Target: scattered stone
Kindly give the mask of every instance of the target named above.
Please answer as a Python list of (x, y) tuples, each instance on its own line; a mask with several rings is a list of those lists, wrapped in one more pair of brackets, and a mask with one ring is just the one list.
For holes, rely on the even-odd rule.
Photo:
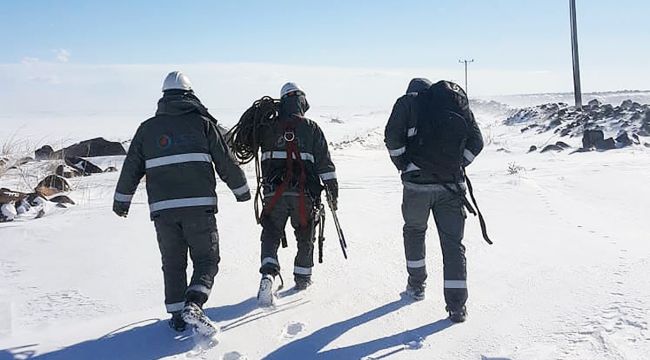
[(35, 192), (40, 195), (45, 197), (49, 197), (56, 194), (60, 192), (70, 191), (71, 189), (66, 179), (60, 176), (56, 175), (49, 175), (39, 183), (36, 187)]
[(599, 100), (595, 99), (593, 99), (588, 102), (588, 106), (591, 107), (596, 108), (601, 106), (602, 104)]
[(627, 110), (631, 110), (634, 104), (635, 103), (631, 100), (626, 100), (624, 101), (623, 101), (620, 107), (621, 108)]
[(630, 146), (633, 144), (632, 140), (628, 136), (627, 132), (623, 131), (616, 137), (615, 141), (619, 146), (620, 147), (625, 147)]
[(0, 204), (2, 204), (16, 202), (20, 201), (20, 199), (25, 197), (27, 195), (22, 193), (13, 191), (9, 189), (5, 188), (0, 188)]
[(71, 178), (81, 176), (81, 172), (76, 169), (75, 168), (65, 164), (60, 164), (55, 170), (55, 174), (61, 176), (65, 178)]
[(609, 150), (616, 149), (616, 144), (614, 139), (610, 137), (596, 144), (596, 149), (601, 150)]
[(49, 199), (50, 202), (53, 202), (59, 204), (67, 204), (74, 205), (76, 204), (72, 199), (65, 195), (59, 195)]
[(72, 167), (78, 171), (78, 172), (84, 176), (88, 176), (92, 174), (103, 173), (103, 170), (96, 165), (89, 161), (85, 159), (78, 157), (66, 157), (65, 162), (67, 165)]
[(580, 153), (588, 152), (592, 151), (592, 149), (584, 148), (579, 148), (575, 150), (570, 153), (571, 156), (571, 154)]
[(565, 149), (555, 144), (551, 144), (546, 146), (541, 150), (541, 153), (544, 153), (550, 151), (554, 151), (559, 152)]
[(65, 148), (54, 153), (57, 158), (78, 157), (114, 156), (117, 155), (126, 155), (126, 152), (121, 143), (108, 141), (103, 138), (95, 138), (78, 143)]
[(538, 147), (537, 149), (537, 146), (533, 145), (531, 145), (528, 151), (528, 153), (530, 153), (536, 151), (537, 151)]
[(566, 142), (559, 141), (554, 144), (563, 149), (567, 149), (571, 147), (571, 146), (565, 143)]
[(39, 193), (35, 192), (28, 195), (26, 199), (30, 206), (35, 206), (41, 205), (48, 200), (42, 197)]
[(55, 158), (54, 155), (54, 149), (49, 145), (45, 145), (35, 151), (35, 159), (39, 161), (42, 160), (49, 160)]
[(561, 122), (560, 118), (557, 118), (553, 120), (548, 124), (549, 129), (554, 128), (555, 128), (561, 125), (562, 121)]
[(585, 130), (583, 133), (582, 143), (583, 145), (582, 147), (586, 149), (597, 147), (596, 144), (600, 142), (604, 141), (604, 134), (602, 130)]

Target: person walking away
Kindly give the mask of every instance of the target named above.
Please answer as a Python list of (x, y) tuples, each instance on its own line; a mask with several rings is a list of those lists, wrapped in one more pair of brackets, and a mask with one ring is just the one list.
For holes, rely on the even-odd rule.
[[(163, 95), (159, 102), (155, 116), (142, 123), (138, 128), (127, 153), (115, 191), (113, 209), (118, 216), (127, 217), (133, 196), (141, 179), (146, 174), (146, 185), (150, 214), (155, 226), (159, 248), (162, 256), (166, 311), (171, 314), (170, 326), (177, 331), (184, 331), (187, 323), (196, 327), (198, 331), (209, 331), (202, 309), (211, 292), (220, 261), (219, 250), (219, 238), (216, 222), (217, 203), (215, 171), (231, 190), (239, 202), (252, 198), (243, 172), (232, 158), (213, 118), (194, 93), (189, 77), (175, 70), (166, 77), (163, 84)], [(193, 265), (193, 273), (188, 285), (186, 272), (188, 249)]]
[(416, 301), (424, 299), (427, 275), (426, 267), (425, 238), (429, 213), (433, 215), (438, 232), (443, 256), (444, 294), (449, 319), (454, 322), (464, 322), (467, 316), (466, 303), (468, 297), (465, 248), (462, 243), (466, 216), (465, 207), (466, 200), (465, 195), (466, 190), (464, 170), (483, 149), (483, 141), (481, 132), (469, 107), (467, 96), (461, 87), (449, 81), (441, 81), (427, 87), (427, 79), (412, 79), (407, 94), (399, 98), (395, 104), (385, 129), (385, 142), (392, 161), (400, 172), (403, 185), (402, 211), (404, 222), (403, 230), (404, 246), (408, 276), (406, 293)]
[(278, 120), (273, 124), (260, 130), (261, 165), (263, 182), (263, 200), (264, 206), (260, 221), (263, 229), (261, 235), (261, 266), (259, 271), (262, 275), (258, 293), (258, 301), (261, 306), (271, 306), (274, 301), (273, 284), (281, 269), (278, 253), (278, 249), (282, 241), (286, 241), (284, 229), (289, 218), (297, 241), (297, 253), (294, 259), (293, 272), (296, 290), (303, 290), (312, 284), (312, 276), (314, 245), (313, 240), (314, 208), (320, 201), (321, 191), (324, 185), (332, 196), (336, 207), (338, 196), (338, 184), (334, 165), (331, 159), (326, 139), (320, 127), (313, 121), (303, 116), (309, 108), (305, 93), (297, 84), (290, 82), (282, 86)]

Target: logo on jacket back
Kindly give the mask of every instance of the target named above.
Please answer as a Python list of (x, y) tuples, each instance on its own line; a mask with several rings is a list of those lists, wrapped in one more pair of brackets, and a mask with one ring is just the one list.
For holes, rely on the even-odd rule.
[(162, 134), (158, 140), (158, 146), (162, 149), (164, 150), (170, 148), (172, 145), (172, 137), (166, 134)]

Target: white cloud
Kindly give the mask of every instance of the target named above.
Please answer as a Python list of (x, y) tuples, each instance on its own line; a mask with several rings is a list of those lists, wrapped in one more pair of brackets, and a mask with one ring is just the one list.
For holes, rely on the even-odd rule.
[(29, 65), (37, 63), (41, 60), (35, 57), (31, 57), (25, 56), (21, 61), (21, 63), (25, 65)]
[(56, 59), (58, 62), (65, 63), (69, 62), (71, 55), (69, 51), (65, 49), (56, 49), (52, 51), (56, 54), (55, 55)]

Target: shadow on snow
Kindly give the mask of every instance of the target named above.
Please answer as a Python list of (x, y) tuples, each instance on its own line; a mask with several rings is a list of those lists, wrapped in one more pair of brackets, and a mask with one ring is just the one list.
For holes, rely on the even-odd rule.
[[(23, 346), (10, 349), (0, 350), (0, 360), (11, 359), (63, 359), (67, 360), (74, 359), (157, 359), (188, 352), (196, 346), (189, 330), (182, 334), (176, 333), (167, 326), (167, 320), (153, 319), (147, 319), (123, 326), (97, 339), (89, 340), (66, 347), (58, 350), (40, 355), (35, 355), (34, 345)], [(249, 298), (241, 303), (206, 309), (206, 313), (215, 322), (232, 320), (243, 316), (257, 308), (256, 298)]]
[(362, 343), (340, 348), (319, 352), (326, 346), (349, 330), (379, 318), (397, 310), (411, 303), (403, 294), (402, 298), (352, 318), (324, 327), (305, 337), (291, 342), (279, 348), (266, 356), (264, 360), (287, 359), (317, 359), (321, 360), (328, 359), (336, 360), (341, 359), (359, 359), (393, 347), (401, 347), (374, 359), (383, 358), (407, 349), (407, 344), (414, 341), (418, 342), (428, 336), (450, 327), (453, 323), (445, 318), (427, 325), (400, 333)]

